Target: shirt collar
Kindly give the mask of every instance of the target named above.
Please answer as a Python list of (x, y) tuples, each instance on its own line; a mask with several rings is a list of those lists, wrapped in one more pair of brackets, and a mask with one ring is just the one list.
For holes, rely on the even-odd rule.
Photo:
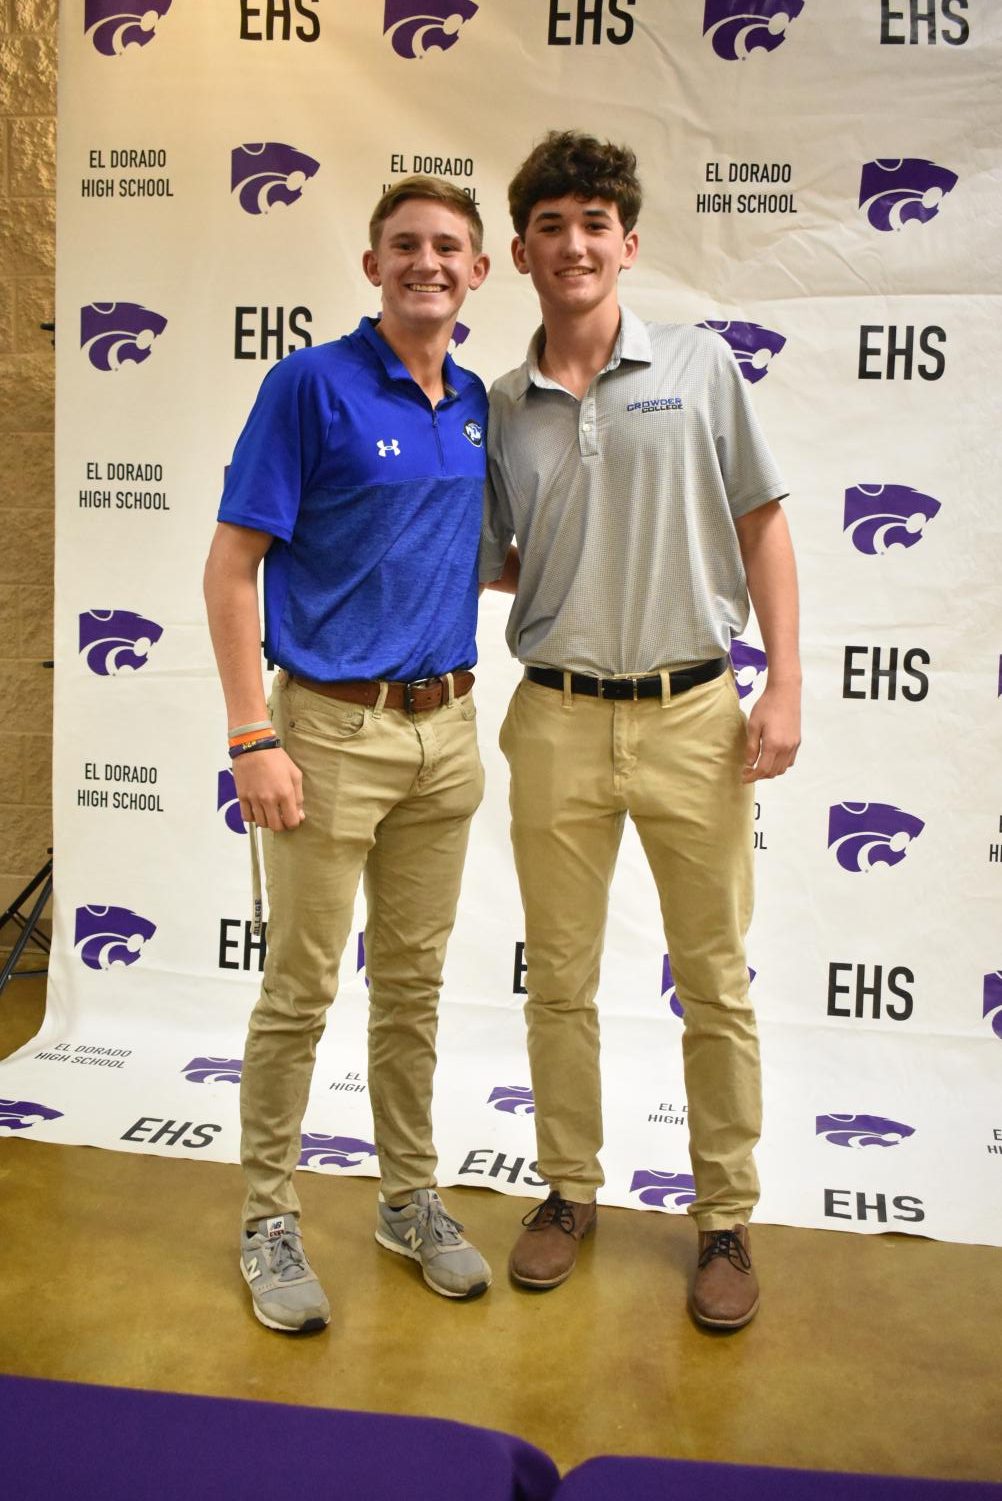
[[(377, 332), (378, 318), (363, 317), (355, 332), (376, 355), (384, 367), (389, 378), (414, 383), (409, 371), (387, 341)], [(461, 393), (474, 379), (471, 373), (456, 364), (448, 351), (443, 362), (443, 382), (447, 396)]]
[[(653, 358), (651, 340), (646, 324), (627, 307), (620, 305), (620, 324), (612, 354), (607, 364), (599, 374), (604, 374), (617, 368), (623, 360), (651, 365)], [(554, 389), (557, 385), (540, 371), (539, 362), (545, 340), (545, 328), (541, 325), (532, 336), (523, 368), (524, 380), (524, 395), (533, 384), (543, 389)]]

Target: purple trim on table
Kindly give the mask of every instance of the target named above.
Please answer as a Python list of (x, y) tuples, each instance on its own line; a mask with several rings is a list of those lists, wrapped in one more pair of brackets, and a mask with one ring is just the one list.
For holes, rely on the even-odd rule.
[(705, 1501), (714, 1496), (731, 1501), (1000, 1501), (1002, 1485), (986, 1482), (953, 1481), (658, 1459), (602, 1457), (586, 1461), (565, 1476), (558, 1493), (558, 1501), (655, 1501)]
[[(0, 1380), (0, 1439), (5, 1489), (19, 1501), (230, 1501), (240, 1498), (293, 1494), (321, 1501), (472, 1501), (552, 1501), (560, 1482), (556, 1467), (544, 1453), (518, 1438), (445, 1420), (312, 1408), (2, 1376)], [(262, 1362), (268, 1364), (262, 1336)]]

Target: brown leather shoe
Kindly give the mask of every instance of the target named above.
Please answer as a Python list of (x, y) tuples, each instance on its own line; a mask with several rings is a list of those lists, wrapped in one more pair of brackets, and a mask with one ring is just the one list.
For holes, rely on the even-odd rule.
[(554, 1190), (546, 1200), (527, 1215), (521, 1223), (526, 1227), (516, 1242), (509, 1260), (509, 1271), (513, 1280), (523, 1286), (538, 1289), (548, 1289), (559, 1285), (569, 1277), (574, 1268), (579, 1242), (595, 1228), (597, 1213), (596, 1203), (581, 1203), (564, 1200)]
[(699, 1233), (699, 1252), (697, 1269), (690, 1299), (690, 1309), (697, 1322), (707, 1327), (719, 1329), (739, 1329), (751, 1321), (760, 1306), (758, 1281), (750, 1257), (748, 1227), (737, 1223), (732, 1229)]

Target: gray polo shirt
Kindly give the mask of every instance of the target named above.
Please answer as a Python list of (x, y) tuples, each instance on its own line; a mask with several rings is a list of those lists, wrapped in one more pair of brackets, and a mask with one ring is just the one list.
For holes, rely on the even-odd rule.
[(542, 328), (533, 337), (525, 364), (496, 381), (490, 393), (489, 474), (480, 558), (480, 581), (497, 579), (513, 535), (520, 551), (521, 575), (506, 631), (510, 651), (523, 662), (603, 675), (638, 674), (722, 656), (748, 620), (749, 604), (734, 519), (787, 492), (753, 414), (746, 385), (726, 343), (714, 332), (686, 325), (646, 324), (624, 307), (613, 356), (580, 400), (539, 371)]

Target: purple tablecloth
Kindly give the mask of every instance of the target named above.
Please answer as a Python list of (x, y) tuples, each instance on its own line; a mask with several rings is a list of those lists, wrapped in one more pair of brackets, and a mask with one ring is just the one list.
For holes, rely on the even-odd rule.
[(714, 1496), (726, 1501), (1002, 1501), (1002, 1485), (995, 1484), (786, 1469), (684, 1461), (635, 1458), (599, 1457), (586, 1462), (566, 1475), (558, 1493), (558, 1501), (706, 1501)]
[(264, 1501), (300, 1496), (313, 1501), (551, 1501), (560, 1481), (549, 1457), (518, 1438), (443, 1420), (320, 1409), (0, 1376), (0, 1492), (14, 1501)]

